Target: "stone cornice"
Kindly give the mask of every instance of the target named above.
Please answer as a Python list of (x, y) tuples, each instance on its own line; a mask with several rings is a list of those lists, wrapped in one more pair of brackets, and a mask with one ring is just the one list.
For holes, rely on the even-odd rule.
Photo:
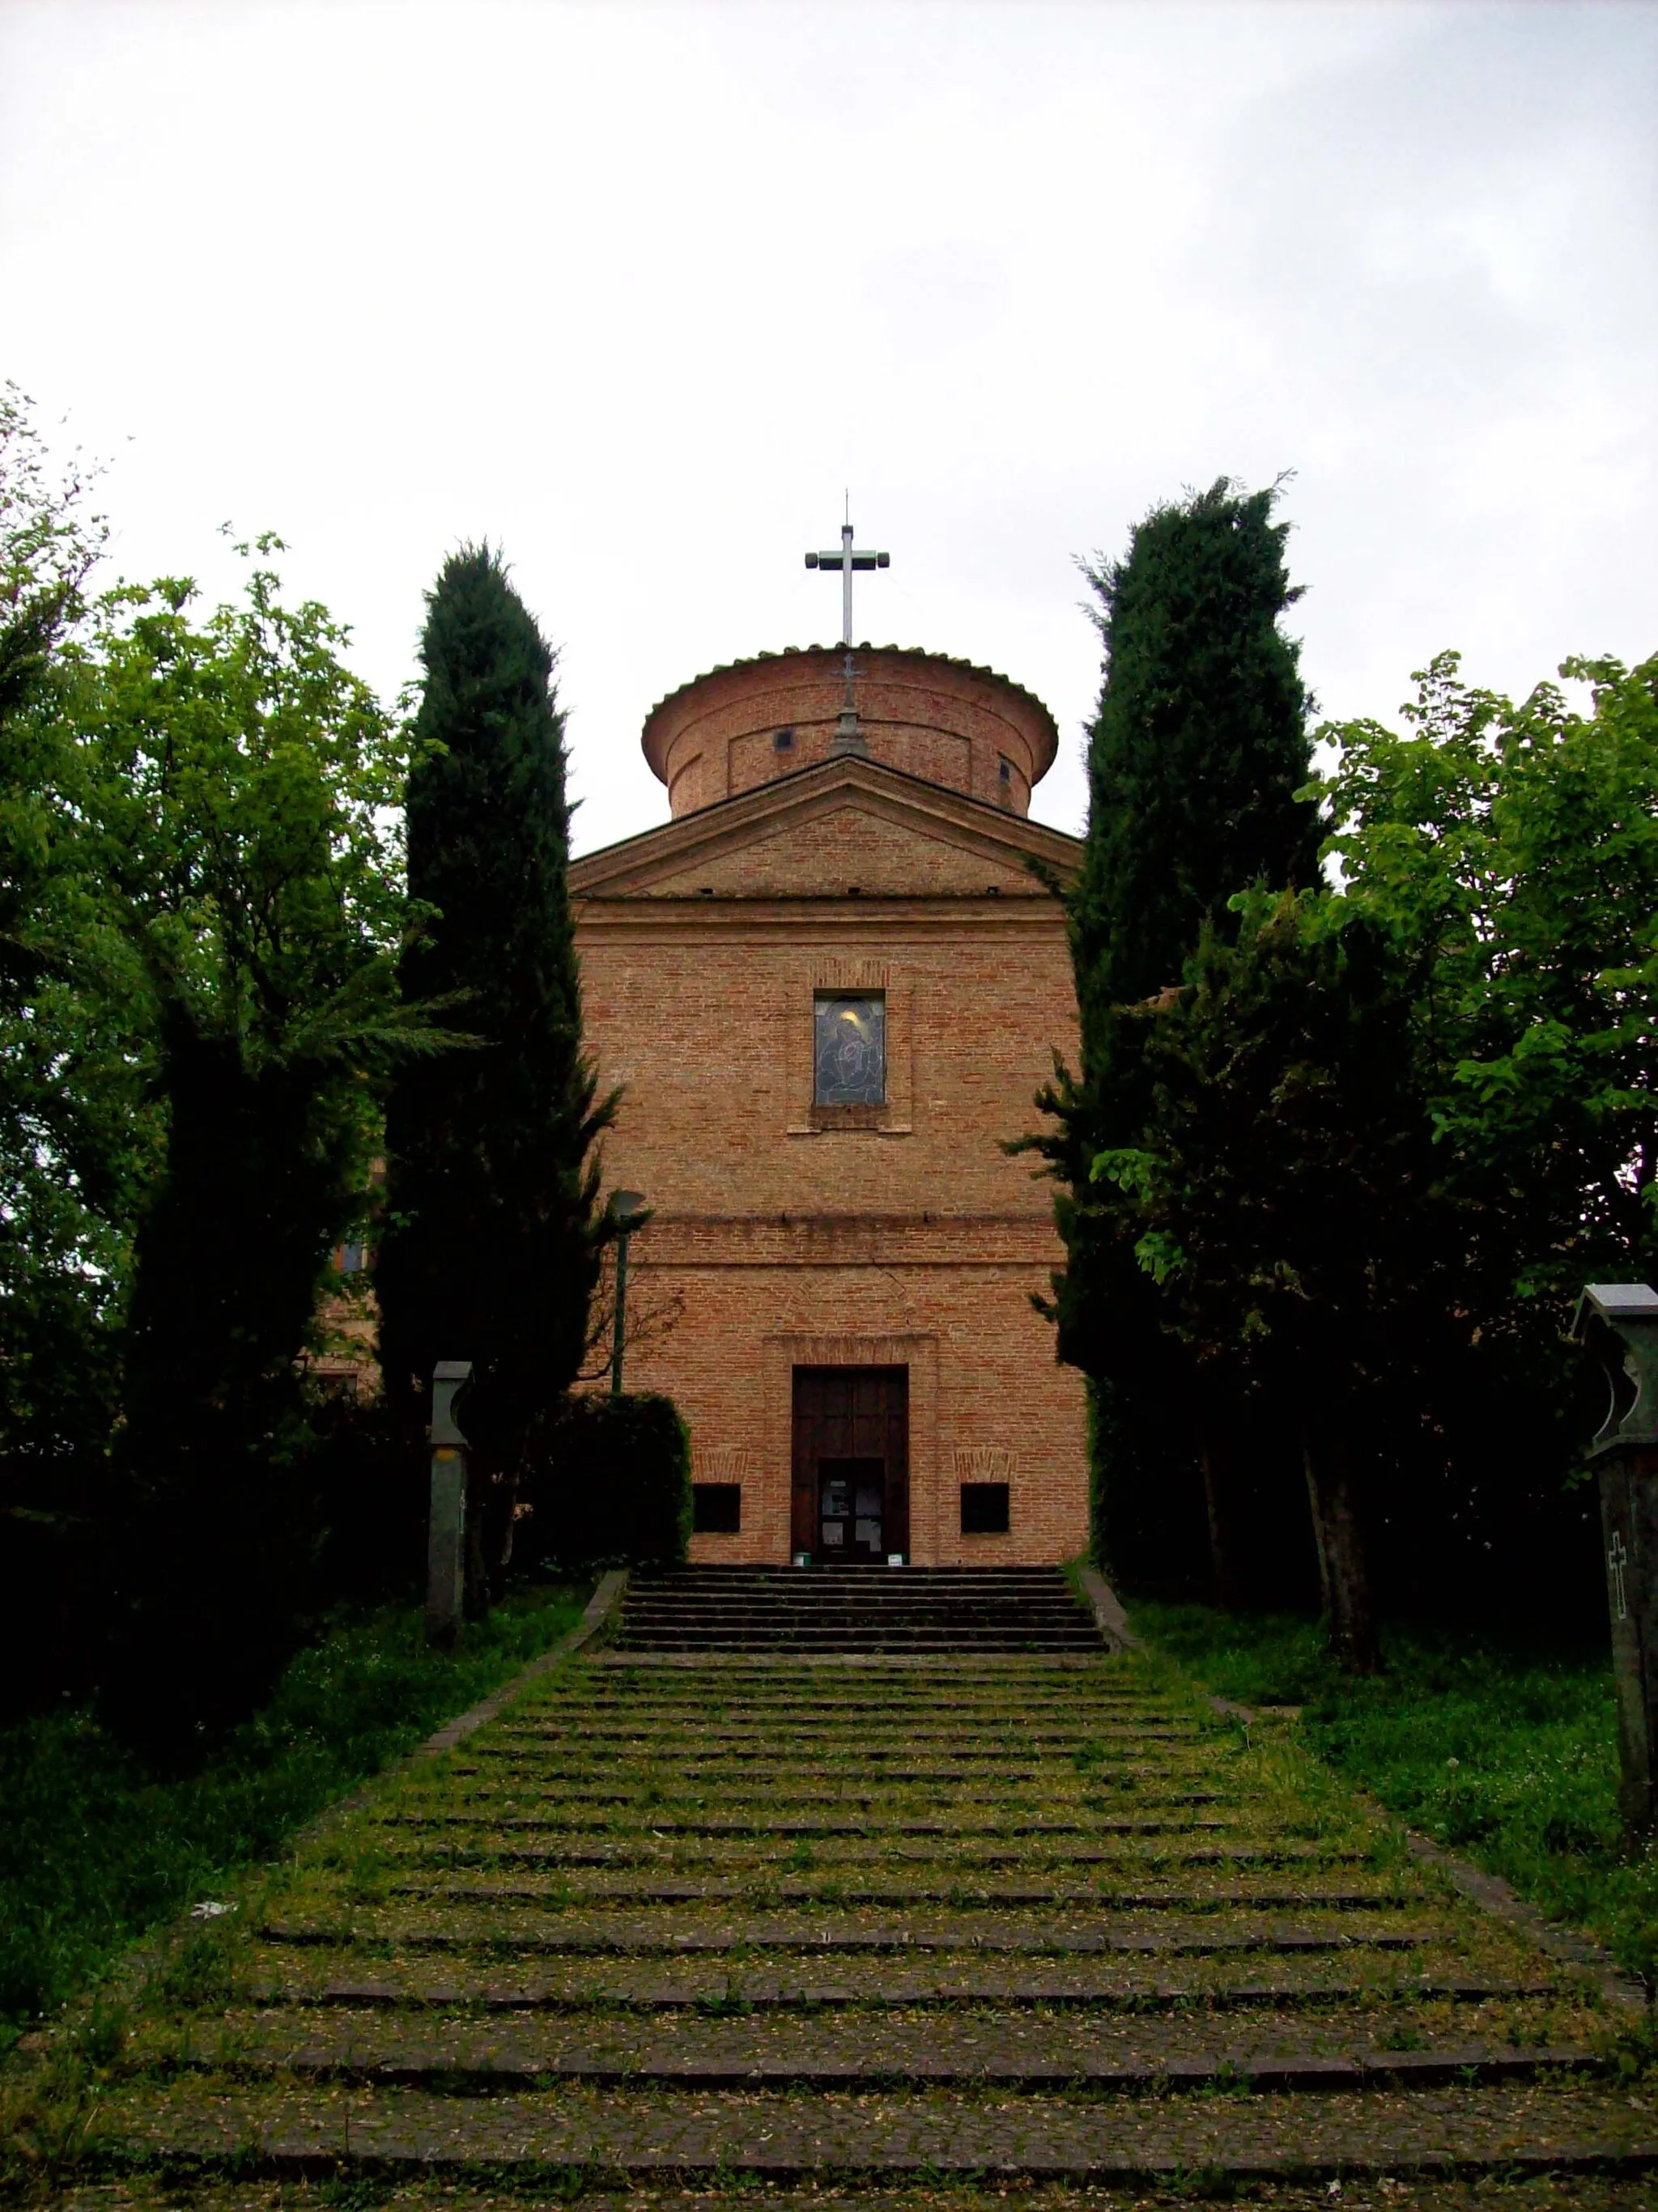
[(942, 897), (935, 899), (743, 900), (715, 898), (614, 898), (585, 900), (576, 908), (577, 937), (588, 943), (608, 936), (625, 936), (631, 941), (798, 946), (807, 927), (811, 939), (845, 945), (889, 946), (896, 939), (982, 944), (988, 934), (1002, 944), (1050, 944), (1064, 935), (1064, 916), (1056, 906), (1033, 902)]
[(1027, 1212), (992, 1214), (726, 1215), (656, 1214), (633, 1240), (632, 1258), (641, 1267), (1051, 1267), (1063, 1261), (1064, 1249), (1046, 1207)]

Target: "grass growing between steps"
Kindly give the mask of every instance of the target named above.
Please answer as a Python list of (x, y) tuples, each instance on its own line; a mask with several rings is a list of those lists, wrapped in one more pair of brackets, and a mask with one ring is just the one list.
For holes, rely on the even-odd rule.
[(1546, 1914), (1595, 1935), (1628, 1971), (1658, 1979), (1658, 1852), (1624, 1856), (1617, 1804), (1618, 1766), (1611, 1663), (1605, 1653), (1390, 1626), (1384, 1638), (1387, 1672), (1372, 1681), (1343, 1677), (1330, 1662), (1319, 1623), (1299, 1616), (1233, 1614), (1203, 1607), (1142, 1603), (1131, 1613), (1136, 1631), (1219, 1694), (1246, 1705), (1299, 1707), (1300, 1741), (1420, 1831), (1505, 1878)]
[(198, 1771), (170, 1780), (149, 1772), (84, 1711), (46, 1715), (0, 1730), (0, 2056), (40, 2014), (59, 2006), (149, 1927), (206, 1895), (229, 1871), (271, 1855), (297, 1826), (481, 1698), (576, 1623), (589, 1592), (587, 1586), (534, 1588), (515, 1595), (485, 1623), (469, 1626), (454, 1656), (437, 1654), (425, 1645), (421, 1609), (406, 1606), (356, 1614), (290, 1662), (267, 1705), (222, 1741)]

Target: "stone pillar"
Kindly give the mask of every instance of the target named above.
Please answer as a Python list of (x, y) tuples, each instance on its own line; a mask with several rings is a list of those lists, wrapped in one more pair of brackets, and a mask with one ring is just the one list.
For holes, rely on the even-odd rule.
[(1658, 1293), (1647, 1285), (1590, 1285), (1579, 1302), (1574, 1331), (1606, 1369), (1612, 1397), (1607, 1417), (1591, 1449), (1599, 1479), (1622, 1768), (1621, 1808), (1631, 1844), (1640, 1844), (1658, 1832)]
[(430, 1497), (426, 1632), (429, 1642), (452, 1648), (458, 1638), (463, 1607), (467, 1486), (467, 1444), (454, 1419), (453, 1401), (473, 1373), (471, 1361), (439, 1361), (434, 1369), (430, 1431)]

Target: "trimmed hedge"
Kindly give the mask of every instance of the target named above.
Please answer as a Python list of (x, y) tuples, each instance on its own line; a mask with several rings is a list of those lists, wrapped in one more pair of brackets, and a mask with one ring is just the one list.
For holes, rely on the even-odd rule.
[(543, 1462), (521, 1484), (520, 1500), (533, 1510), (520, 1524), (514, 1565), (534, 1571), (555, 1567), (568, 1571), (613, 1565), (661, 1566), (683, 1564), (687, 1558), (692, 1516), (689, 1431), (673, 1400), (658, 1394), (594, 1395), (570, 1397), (548, 1431)]

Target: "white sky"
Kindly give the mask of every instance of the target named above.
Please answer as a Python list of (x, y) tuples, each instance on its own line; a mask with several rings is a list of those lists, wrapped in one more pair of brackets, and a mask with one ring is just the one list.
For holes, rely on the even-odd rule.
[(1254, 487), (1293, 467), (1288, 504), (1307, 670), (1328, 714), (1389, 715), (1432, 652), (1460, 645), (1471, 679), (1521, 692), (1576, 649), (1643, 658), (1658, 645), (1658, 9), (1644, 4), (1041, 4), (1041, 0), (678, 0), (455, 4), (0, 0), (0, 368), (113, 467), (105, 488), (124, 570), (229, 579), (217, 525), (282, 532), (290, 580), (355, 625), (358, 665), (388, 694), (411, 672), (424, 592), (446, 550), (467, 536), (498, 541), (561, 657), (584, 849), (666, 817), (637, 737), (651, 702), (710, 665), (838, 633), (838, 580), (807, 573), (802, 551), (835, 543), (846, 485), (861, 542), (891, 550), (891, 572), (863, 580), (857, 634), (987, 661), (1047, 700), (1064, 742), (1033, 811), (1081, 828), (1080, 735), (1100, 675), (1074, 556), (1119, 550), (1148, 505), (1227, 471)]

